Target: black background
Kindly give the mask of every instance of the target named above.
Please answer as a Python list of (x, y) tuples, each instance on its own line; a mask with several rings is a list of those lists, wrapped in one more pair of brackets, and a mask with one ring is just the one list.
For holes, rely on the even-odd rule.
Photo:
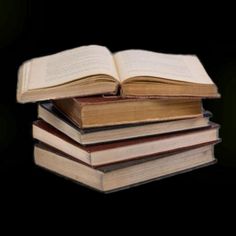
[[(129, 6), (127, 2), (95, 3), (91, 2), (86, 4), (81, 2), (77, 4), (69, 1), (57, 2), (18, 0), (20, 1), (1, 1), (0, 12), (0, 74), (1, 78), (0, 107), (0, 166), (2, 197), (18, 204), (29, 204), (32, 200), (36, 203), (56, 203), (60, 206), (69, 202), (78, 203), (86, 202), (86, 205), (115, 207), (117, 202), (128, 202), (131, 206), (134, 199), (149, 205), (154, 204), (156, 209), (162, 206), (165, 199), (168, 203), (189, 202), (211, 202), (215, 199), (225, 204), (233, 197), (236, 180), (236, 94), (236, 39), (234, 35), (236, 15), (231, 12), (231, 6), (224, 6), (215, 4), (209, 7), (192, 3), (183, 8), (169, 3), (164, 6), (158, 2), (152, 4), (147, 2), (140, 4), (136, 2)], [(197, 54), (211, 77), (219, 88), (222, 98), (218, 100), (210, 100), (204, 101), (204, 107), (214, 113), (212, 120), (221, 124), (220, 134), (222, 141), (216, 148), (217, 165), (205, 168), (181, 175), (123, 191), (106, 195), (98, 193), (52, 174), (35, 166), (33, 162), (33, 144), (31, 132), (31, 122), (36, 119), (36, 104), (16, 104), (17, 67), (24, 61), (33, 57), (40, 56), (87, 44), (98, 44), (107, 46), (112, 52), (132, 48), (137, 48), (169, 53), (182, 53)], [(227, 200), (223, 200), (218, 197), (223, 194)]]

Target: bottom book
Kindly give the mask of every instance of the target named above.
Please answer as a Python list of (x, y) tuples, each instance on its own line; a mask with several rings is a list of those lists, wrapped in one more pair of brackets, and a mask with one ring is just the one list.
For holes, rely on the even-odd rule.
[(186, 172), (198, 168), (212, 164), (216, 162), (214, 155), (214, 143), (207, 144), (199, 146), (191, 147), (191, 149), (183, 149), (182, 151), (178, 150), (177, 152), (168, 153), (156, 156), (152, 156), (140, 159), (97, 167), (91, 167), (70, 156), (42, 143), (35, 144), (34, 153), (35, 163), (40, 166), (56, 173), (97, 190), (104, 192), (111, 192), (135, 186), (155, 180)]

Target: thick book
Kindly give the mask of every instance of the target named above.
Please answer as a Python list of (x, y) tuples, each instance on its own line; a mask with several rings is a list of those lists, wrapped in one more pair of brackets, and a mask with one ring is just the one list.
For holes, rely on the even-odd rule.
[(55, 108), (52, 102), (41, 102), (38, 106), (38, 118), (42, 119), (52, 126), (71, 138), (77, 142), (84, 145), (114, 141), (134, 138), (154, 135), (166, 133), (170, 133), (183, 130), (194, 129), (208, 126), (210, 113), (208, 112), (204, 112), (204, 116), (200, 116), (195, 118), (182, 119), (163, 122), (158, 122), (144, 123), (115, 126), (82, 129), (78, 126), (71, 122), (69, 118), (61, 113), (58, 109)]
[(125, 163), (121, 163), (105, 166), (95, 168), (87, 165), (72, 157), (53, 148), (43, 144), (37, 144), (34, 149), (34, 158), (36, 165), (44, 168), (62, 176), (82, 184), (99, 191), (106, 192), (115, 191), (149, 182), (189, 171), (215, 163), (217, 161), (214, 157), (214, 145), (210, 144), (196, 147), (176, 152), (169, 153), (165, 155), (157, 155), (150, 159), (145, 161), (143, 160), (137, 160)]
[(102, 97), (104, 96), (95, 96), (91, 97), (82, 97), (54, 100), (53, 102), (55, 106), (78, 126), (81, 128), (102, 127), (107, 126), (127, 124), (133, 124), (143, 122), (163, 121), (197, 117), (202, 116), (202, 104), (200, 99), (191, 99), (187, 98), (183, 99), (170, 99), (132, 98), (123, 98), (116, 96)]
[(71, 139), (67, 136), (42, 120), (39, 120), (33, 123), (33, 137), (38, 140), (51, 146), (91, 166), (98, 166), (105, 165), (112, 163), (120, 162), (158, 154), (205, 143), (212, 142), (219, 140), (218, 133), (219, 125), (211, 123), (211, 126), (194, 130), (182, 131), (169, 134), (165, 134), (147, 137), (136, 138), (136, 139), (125, 140), (108, 143), (89, 145), (85, 146), (78, 143)]
[(203, 66), (197, 57), (193, 55), (176, 55), (160, 53), (142, 50), (125, 50), (112, 54), (106, 47), (95, 45), (90, 45), (68, 50), (51, 55), (35, 58), (27, 61), (21, 65), (18, 74), (17, 100), (21, 103), (69, 97), (97, 95), (98, 94), (116, 94), (120, 87), (122, 96), (186, 96), (209, 97), (219, 97), (217, 88), (205, 70)]

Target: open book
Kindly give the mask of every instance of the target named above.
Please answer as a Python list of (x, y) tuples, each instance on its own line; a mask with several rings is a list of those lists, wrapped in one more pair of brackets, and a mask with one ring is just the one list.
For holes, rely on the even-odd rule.
[(20, 102), (27, 102), (68, 97), (85, 96), (101, 94), (116, 94), (121, 87), (121, 95), (125, 97), (130, 96), (158, 97), (163, 96), (179, 96), (218, 97), (217, 87), (210, 78), (199, 60), (196, 56), (188, 55), (175, 55), (158, 53), (142, 50), (128, 50), (122, 51), (112, 54), (106, 47), (94, 45), (89, 46), (84, 46), (47, 56), (32, 59), (24, 63), (20, 68), (18, 74), (17, 100)]

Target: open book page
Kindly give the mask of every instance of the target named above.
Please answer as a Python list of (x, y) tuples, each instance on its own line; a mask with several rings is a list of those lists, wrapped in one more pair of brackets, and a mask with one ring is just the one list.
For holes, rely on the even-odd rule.
[(93, 45), (89, 46), (85, 46), (72, 49), (51, 55), (39, 58), (31, 59), (30, 73), (28, 73), (29, 78), (25, 80), (29, 80), (27, 85), (28, 89), (36, 89), (54, 86), (66, 83), (78, 79), (89, 76), (103, 74), (111, 76), (118, 79), (118, 77), (116, 69), (112, 55), (106, 47)]
[(214, 84), (210, 78), (199, 60), (196, 56), (188, 55), (177, 55), (158, 53), (148, 51), (140, 50), (126, 50), (114, 54), (114, 56), (119, 73), (120, 79), (122, 82), (127, 79), (134, 77), (144, 76), (148, 76), (180, 81), (193, 83), (208, 84)]

